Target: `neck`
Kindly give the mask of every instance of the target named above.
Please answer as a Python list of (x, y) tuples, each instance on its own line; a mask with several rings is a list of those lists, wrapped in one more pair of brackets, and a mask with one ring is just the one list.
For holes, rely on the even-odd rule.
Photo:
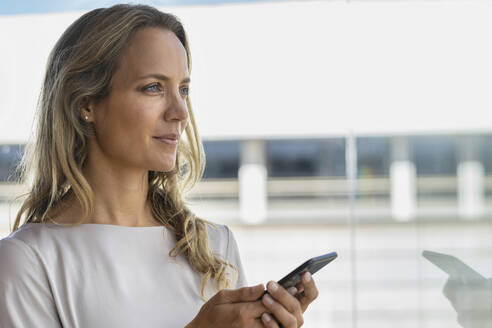
[(147, 198), (148, 190), (148, 171), (146, 170), (117, 167), (113, 165), (105, 165), (99, 161), (96, 163), (89, 161), (84, 168), (84, 174), (92, 189), (94, 196), (94, 212), (88, 223), (112, 224), (126, 226), (146, 226), (158, 223), (152, 218), (150, 204)]
[[(98, 149), (91, 153), (83, 169), (83, 173), (93, 191), (93, 214), (82, 223), (107, 224), (125, 226), (158, 226), (163, 225), (153, 218), (150, 203), (147, 196), (149, 188), (148, 179), (149, 171), (144, 169), (120, 165), (118, 160), (106, 158)], [(59, 223), (75, 224), (79, 223), (83, 216), (82, 208), (74, 194), (70, 192), (65, 200), (57, 205), (48, 216), (50, 220)]]

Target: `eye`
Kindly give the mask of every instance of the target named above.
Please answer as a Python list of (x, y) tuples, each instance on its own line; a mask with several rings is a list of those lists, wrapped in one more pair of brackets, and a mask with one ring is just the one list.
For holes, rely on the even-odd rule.
[(154, 83), (152, 84), (147, 86), (142, 89), (145, 91), (147, 91), (153, 93), (161, 92), (162, 90), (161, 85), (158, 83)]
[(190, 91), (188, 86), (184, 86), (180, 88), (180, 93), (185, 96), (188, 96)]

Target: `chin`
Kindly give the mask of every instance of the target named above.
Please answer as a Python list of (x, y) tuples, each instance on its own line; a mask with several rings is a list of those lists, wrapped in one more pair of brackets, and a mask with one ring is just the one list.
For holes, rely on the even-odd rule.
[(176, 166), (176, 156), (172, 156), (168, 155), (169, 156), (162, 156), (159, 158), (155, 158), (151, 161), (147, 161), (144, 166), (146, 166), (147, 167), (149, 171), (162, 172), (168, 172), (173, 170)]
[(160, 172), (167, 172), (172, 171), (175, 167), (175, 163), (169, 164), (168, 162), (167, 164), (163, 164), (153, 167), (150, 169), (151, 171)]

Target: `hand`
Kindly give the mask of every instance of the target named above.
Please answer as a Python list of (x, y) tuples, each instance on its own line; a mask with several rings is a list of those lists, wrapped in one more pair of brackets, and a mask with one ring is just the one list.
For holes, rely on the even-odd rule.
[(303, 313), (304, 313), (309, 305), (318, 297), (319, 293), (314, 281), (310, 273), (307, 272), (302, 275), (301, 280), (296, 286), (297, 292), (296, 296), (299, 300), (301, 304), (301, 308)]
[(283, 287), (272, 281), (268, 283), (267, 288), (269, 294), (265, 294), (261, 299), (266, 308), (275, 316), (275, 320), (267, 313), (263, 313), (261, 318), (264, 325), (270, 328), (278, 328), (280, 323), (285, 328), (297, 328), (302, 326), (304, 322), (303, 315), (309, 304), (316, 299), (318, 295), (318, 291), (312, 278), (309, 273), (304, 273), (300, 282), (294, 287), (289, 288), (289, 290), (285, 290)]
[(223, 327), (252, 328), (264, 328), (264, 326), (259, 318), (263, 313), (268, 311), (258, 298), (264, 293), (264, 286), (261, 284), (253, 287), (246, 287), (234, 290), (230, 289), (225, 289), (220, 291), (204, 304), (197, 315), (190, 324), (187, 325), (186, 328), (205, 328), (210, 327), (219, 328)]
[(457, 277), (450, 276), (445, 285), (443, 291), (444, 295), (448, 298), (457, 313), (457, 319), (459, 324), (465, 328), (481, 328), (492, 327), (492, 279), (479, 279), (475, 278), (461, 279)]

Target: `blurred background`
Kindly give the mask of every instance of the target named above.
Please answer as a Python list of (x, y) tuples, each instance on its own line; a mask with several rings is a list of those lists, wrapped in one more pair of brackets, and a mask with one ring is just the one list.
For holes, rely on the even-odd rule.
[[(305, 315), (305, 327), (492, 327), (492, 29), (492, 1), (465, 0), (443, 1), (217, 1), (190, 1), (142, 1), (179, 16), (188, 32), (193, 60), (191, 96), (208, 161), (204, 179), (189, 195), (190, 208), (203, 218), (230, 226), (236, 236), (250, 285), (278, 279), (309, 258), (336, 250), (340, 257), (314, 276), (321, 294)], [(0, 2), (0, 239), (7, 235), (20, 203), (12, 199), (25, 191), (25, 186), (7, 181), (28, 142), (48, 53), (67, 26), (88, 10), (111, 5), (117, 1), (6, 1)]]

